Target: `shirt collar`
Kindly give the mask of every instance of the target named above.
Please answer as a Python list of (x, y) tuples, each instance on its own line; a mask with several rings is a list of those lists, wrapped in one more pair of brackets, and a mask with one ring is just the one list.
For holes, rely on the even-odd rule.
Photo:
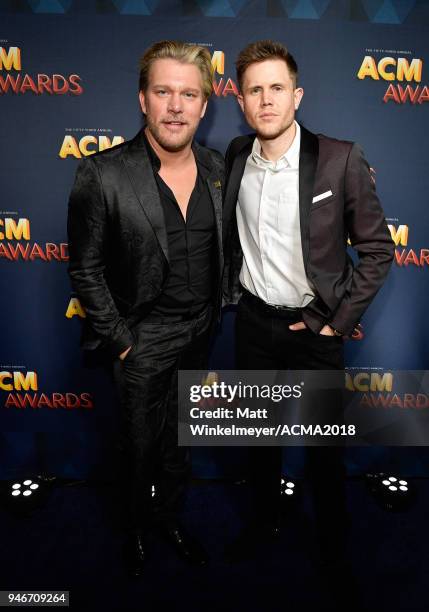
[(262, 147), (257, 137), (254, 139), (251, 156), (255, 164), (266, 169), (270, 169), (275, 172), (282, 170), (287, 167), (294, 169), (299, 169), (300, 143), (300, 125), (295, 121), (295, 125), (296, 131), (294, 139), (288, 150), (275, 162), (265, 159), (261, 154)]

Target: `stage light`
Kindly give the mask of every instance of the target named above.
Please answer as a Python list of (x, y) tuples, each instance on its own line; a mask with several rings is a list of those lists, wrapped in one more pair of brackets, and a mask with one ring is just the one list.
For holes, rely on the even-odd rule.
[(281, 481), (281, 493), (288, 496), (292, 496), (294, 494), (295, 484), (295, 483), (289, 480), (286, 480), (282, 478)]
[(404, 510), (409, 507), (413, 500), (415, 495), (413, 488), (410, 486), (408, 481), (399, 476), (389, 475), (382, 473), (376, 474), (367, 474), (366, 478), (367, 484), (371, 493), (380, 505), (385, 509), (391, 511), (397, 511)]
[(11, 481), (3, 481), (0, 486), (0, 492), (2, 499), (2, 505), (8, 510), (14, 514), (19, 515), (27, 515), (33, 512), (43, 504), (50, 490), (55, 479), (38, 476), (37, 477)]
[(280, 486), (281, 504), (285, 512), (296, 506), (297, 499), (299, 492), (299, 487), (297, 483), (291, 479), (286, 477), (281, 478)]

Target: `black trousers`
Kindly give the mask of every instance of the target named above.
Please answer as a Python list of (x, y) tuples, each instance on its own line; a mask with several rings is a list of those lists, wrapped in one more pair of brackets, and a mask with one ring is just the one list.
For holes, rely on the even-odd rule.
[[(244, 292), (238, 306), (236, 324), (237, 369), (278, 370), (344, 370), (343, 340), (335, 336), (324, 336), (315, 334), (308, 329), (293, 331), (288, 326), (301, 320), (300, 312), (282, 311), (267, 308), (262, 301)], [(342, 448), (308, 446), (306, 450), (306, 471), (311, 484), (318, 536), (322, 545), (330, 542), (336, 549), (344, 544), (346, 517), (345, 494), (345, 473)], [(253, 501), (252, 520), (258, 523), (271, 523), (277, 521), (280, 505), (280, 483), (282, 463), (282, 447), (249, 447), (249, 467)]]
[[(145, 533), (154, 523), (173, 525), (181, 508), (190, 471), (190, 458), (189, 449), (177, 446), (178, 402), (178, 369), (205, 369), (213, 309), (209, 307), (195, 319), (183, 321), (147, 317), (132, 329), (135, 340), (132, 348), (123, 361), (116, 359), (114, 365), (114, 377), (119, 392), (120, 402), (118, 443), (119, 449), (119, 485), (118, 489), (120, 508), (125, 528), (132, 533)], [(156, 490), (152, 498), (152, 485)]]

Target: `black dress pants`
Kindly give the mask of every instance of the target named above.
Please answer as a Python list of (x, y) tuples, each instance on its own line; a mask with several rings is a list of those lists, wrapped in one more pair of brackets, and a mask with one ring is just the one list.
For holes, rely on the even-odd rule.
[[(263, 302), (244, 293), (238, 305), (236, 324), (236, 338), (237, 368), (245, 370), (344, 370), (343, 340), (339, 337), (318, 335), (307, 329), (292, 331), (288, 326), (301, 320), (300, 311), (278, 311), (266, 307)], [(322, 547), (342, 548), (344, 542), (346, 517), (345, 494), (345, 473), (342, 448), (309, 446), (306, 450), (306, 471), (311, 484), (318, 536)], [(249, 448), (249, 467), (253, 501), (252, 520), (259, 524), (277, 522), (280, 504), (280, 483), (282, 463), (282, 448), (274, 446)]]
[[(119, 447), (119, 504), (125, 528), (133, 533), (142, 534), (155, 523), (174, 525), (182, 505), (190, 470), (190, 458), (189, 449), (177, 446), (178, 402), (178, 369), (205, 369), (213, 309), (209, 308), (192, 320), (179, 321), (169, 318), (147, 317), (131, 329), (135, 342), (124, 360), (114, 360), (114, 375), (120, 398), (119, 427), (118, 437)], [(152, 499), (152, 486), (156, 488)]]

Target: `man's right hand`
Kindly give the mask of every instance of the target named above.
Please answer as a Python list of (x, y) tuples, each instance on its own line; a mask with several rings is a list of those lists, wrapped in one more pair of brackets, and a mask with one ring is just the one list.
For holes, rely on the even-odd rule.
[(130, 345), (127, 349), (120, 354), (119, 357), (120, 360), (124, 360), (127, 355), (131, 349), (132, 347), (132, 345)]

